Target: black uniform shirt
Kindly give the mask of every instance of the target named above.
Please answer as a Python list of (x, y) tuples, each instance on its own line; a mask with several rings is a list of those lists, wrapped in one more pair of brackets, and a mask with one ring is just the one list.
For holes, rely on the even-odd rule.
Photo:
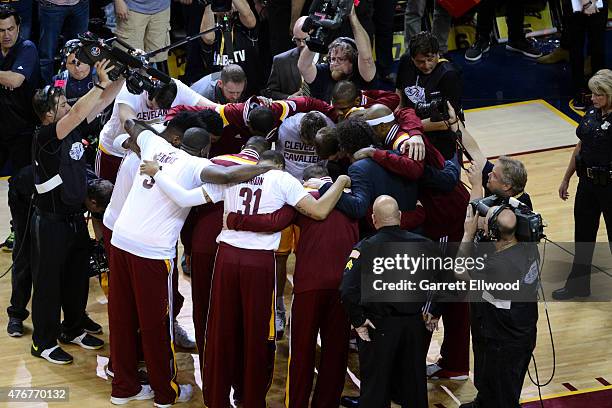
[(580, 156), (584, 163), (587, 167), (598, 166), (611, 166), (612, 162), (612, 113), (602, 117), (601, 109), (592, 108), (585, 114), (576, 130), (577, 137), (581, 140), (582, 144), (580, 152)]
[(23, 84), (17, 88), (10, 89), (0, 85), (0, 123), (4, 124), (3, 132), (15, 135), (32, 132), (39, 122), (32, 108), (32, 99), (34, 91), (39, 84), (40, 78), (40, 72), (37, 48), (32, 42), (28, 40), (24, 41), (20, 39), (10, 49), (6, 56), (0, 53), (0, 70), (13, 72), (26, 76)]
[[(309, 84), (310, 93), (312, 97), (328, 102), (331, 101), (333, 87), (338, 83), (332, 77), (329, 63), (320, 63), (315, 65), (317, 73), (313, 82)], [(368, 83), (365, 79), (363, 79), (359, 72), (357, 62), (353, 63), (353, 72), (347, 80), (353, 82), (359, 90), (369, 89), (374, 80)]]
[[(382, 318), (391, 316), (412, 315), (422, 313), (423, 303), (409, 302), (387, 302), (365, 303), (361, 301), (361, 272), (360, 258), (362, 253), (368, 250), (370, 246), (382, 243), (415, 242), (431, 243), (428, 239), (420, 235), (403, 230), (398, 226), (387, 226), (379, 229), (376, 234), (359, 242), (349, 257), (344, 273), (341, 285), (341, 300), (348, 314), (353, 327), (360, 327), (367, 318), (371, 319)], [(438, 315), (434, 308), (432, 304), (431, 314)], [(436, 251), (432, 247), (432, 252)]]
[(87, 175), (84, 148), (81, 137), (83, 129), (86, 129), (87, 124), (85, 120), (65, 138), (61, 140), (57, 139), (56, 127), (57, 123), (42, 126), (35, 137), (36, 184), (42, 184), (60, 173), (63, 183), (48, 192), (36, 195), (35, 202), (36, 207), (44, 211), (57, 214), (75, 214), (81, 212), (87, 192)]
[[(537, 258), (530, 255), (533, 250), (537, 251), (537, 247), (531, 247), (529, 243), (519, 243), (509, 248), (489, 255), (486, 261), (484, 270), (482, 274), (483, 279), (489, 282), (512, 282), (519, 281), (521, 297), (526, 299), (531, 297), (531, 301), (520, 302), (512, 301), (509, 309), (499, 308), (488, 302), (483, 303), (481, 311), (482, 315), (481, 326), (483, 335), (488, 338), (509, 342), (529, 342), (535, 340), (538, 317), (537, 294), (538, 283)], [(504, 295), (491, 290), (490, 294), (497, 299), (503, 299)]]
[[(407, 52), (400, 58), (396, 88), (400, 90), (402, 106), (415, 108), (417, 103), (431, 102), (431, 93), (436, 91), (449, 100), (457, 113), (461, 108), (461, 99), (463, 84), (461, 73), (451, 62), (441, 58), (433, 71), (425, 76), (416, 66)], [(426, 135), (447, 161), (452, 158), (456, 150), (455, 137), (453, 132), (447, 130), (427, 132)]]

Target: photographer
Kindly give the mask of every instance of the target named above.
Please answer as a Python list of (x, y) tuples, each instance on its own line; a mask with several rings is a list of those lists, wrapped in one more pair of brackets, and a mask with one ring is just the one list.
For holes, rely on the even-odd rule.
[(260, 58), (258, 44), (258, 21), (247, 0), (232, 0), (226, 1), (227, 5), (231, 4), (231, 8), (227, 11), (218, 13), (212, 9), (212, 5), (208, 4), (205, 8), (200, 28), (201, 32), (212, 29), (217, 25), (217, 29), (202, 36), (204, 56), (208, 66), (213, 67), (214, 71), (221, 70), (225, 65), (236, 64), (242, 67), (247, 76), (247, 85), (244, 96), (249, 97), (257, 94), (265, 85), (266, 80), (262, 62)]
[(315, 53), (307, 47), (303, 49), (298, 60), (298, 68), (305, 82), (309, 84), (311, 96), (326, 101), (330, 101), (333, 87), (339, 80), (348, 80), (354, 83), (360, 89), (368, 88), (370, 84), (374, 79), (376, 74), (376, 68), (372, 54), (372, 46), (368, 34), (360, 23), (355, 11), (355, 6), (351, 5), (351, 11), (348, 17), (354, 36), (354, 40), (347, 37), (340, 37), (336, 39), (329, 45), (328, 62), (316, 64), (314, 63)]
[[(453, 63), (440, 57), (438, 40), (429, 32), (422, 32), (413, 36), (409, 44), (408, 52), (403, 55), (400, 60), (396, 85), (396, 91), (401, 99), (400, 106), (416, 108), (419, 113), (418, 105), (440, 101), (439, 107), (445, 111), (447, 106), (445, 100), (450, 102), (458, 117), (462, 118), (461, 98), (463, 85), (463, 81), (459, 70)], [(422, 118), (425, 134), (447, 161), (451, 159), (457, 154), (456, 143), (456, 135), (451, 130), (457, 119), (450, 119), (446, 121), (434, 121), (428, 118)]]
[[(86, 349), (100, 349), (104, 342), (84, 332), (82, 322), (87, 290), (88, 248), (89, 238), (82, 207), (87, 194), (87, 177), (82, 138), (83, 128), (113, 101), (121, 88), (123, 80), (111, 82), (107, 74), (114, 68), (107, 59), (95, 64), (101, 81), (72, 107), (68, 104), (61, 88), (48, 86), (35, 92), (32, 106), (43, 124), (34, 135), (33, 150), (35, 165), (35, 179), (37, 195), (34, 200), (35, 211), (31, 221), (33, 297), (32, 301), (33, 335), (32, 355), (43, 358), (52, 363), (65, 364), (72, 362), (72, 357), (57, 345), (57, 339), (64, 343), (74, 343)], [(60, 328), (60, 307), (64, 313), (64, 320)]]
[(168, 110), (172, 107), (179, 105), (187, 105), (205, 107), (216, 107), (216, 104), (201, 96), (178, 80), (172, 79), (169, 84), (160, 83), (156, 84), (154, 93), (150, 94), (145, 90), (136, 95), (130, 92), (125, 84), (115, 99), (112, 116), (101, 130), (96, 172), (98, 176), (114, 183), (124, 153), (113, 146), (114, 139), (120, 134), (124, 133), (124, 125), (127, 119), (136, 119), (143, 120), (149, 124), (162, 122)]
[(471, 317), (474, 358), (474, 383), (478, 391), (475, 400), (461, 405), (460, 408), (511, 408), (518, 407), (522, 386), (536, 341), (538, 313), (537, 301), (538, 275), (538, 260), (537, 249), (529, 243), (523, 244), (519, 243), (516, 236), (517, 218), (514, 211), (506, 205), (489, 207), (485, 217), (474, 214), (473, 207), (468, 206), (459, 256), (469, 256), (473, 247), (480, 219), (483, 221), (483, 232), (486, 239), (494, 241), (494, 252), (485, 257), (484, 268), (479, 272), (473, 271), (470, 276), (456, 272), (456, 277), (461, 280), (475, 278), (490, 282), (519, 282), (520, 301), (508, 300), (509, 292), (472, 292)]
[(578, 126), (576, 133), (580, 140), (575, 148), (559, 189), (559, 196), (563, 201), (569, 198), (568, 187), (571, 178), (575, 171), (579, 178), (575, 200), (574, 213), (576, 252), (571, 272), (564, 287), (553, 292), (553, 298), (557, 300), (567, 300), (578, 296), (585, 297), (590, 295), (590, 272), (600, 218), (603, 213), (608, 233), (608, 241), (612, 243), (612, 225), (607, 225), (611, 215), (612, 179), (610, 171), (612, 167), (612, 129), (610, 125), (612, 108), (612, 70), (605, 69), (597, 72), (588, 82), (592, 95), (593, 108), (587, 112)]

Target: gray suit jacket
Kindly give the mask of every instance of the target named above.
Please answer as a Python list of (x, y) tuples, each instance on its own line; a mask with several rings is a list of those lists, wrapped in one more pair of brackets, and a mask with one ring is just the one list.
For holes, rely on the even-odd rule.
[(272, 69), (267, 84), (266, 88), (261, 91), (262, 95), (276, 100), (285, 99), (290, 95), (296, 92), (301, 88), (302, 82), (302, 78), (297, 66), (300, 53), (297, 47), (275, 56), (274, 55)]

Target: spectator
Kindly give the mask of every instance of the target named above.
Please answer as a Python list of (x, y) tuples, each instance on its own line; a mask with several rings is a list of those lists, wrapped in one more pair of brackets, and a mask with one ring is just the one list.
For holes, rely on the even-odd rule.
[[(258, 44), (258, 21), (246, 0), (232, 0), (233, 12), (221, 16), (217, 16), (218, 20), (225, 25), (225, 29), (211, 32), (202, 36), (204, 44), (203, 51), (207, 62), (215, 70), (219, 70), (224, 66), (231, 64), (236, 64), (241, 66), (246, 74), (247, 80), (246, 97), (258, 94), (260, 89), (264, 86), (265, 77), (262, 63), (260, 59)], [(215, 27), (215, 16), (210, 5), (205, 8), (201, 26), (201, 32)]]
[[(170, 0), (115, 0), (115, 12), (117, 19), (117, 26), (116, 33), (117, 37), (135, 48), (149, 52), (162, 48), (170, 43), (169, 30), (170, 32)], [(167, 51), (156, 55), (149, 59), (152, 62), (159, 63), (158, 68), (165, 72), (169, 72), (165, 63), (168, 57)]]
[(21, 39), (26, 40), (30, 39), (32, 20), (32, 0), (3, 0), (2, 2), (14, 8), (18, 13), (21, 20), (20, 27), (20, 31), (19, 35)]
[(353, 81), (360, 89), (366, 88), (373, 81), (376, 74), (376, 67), (373, 60), (371, 43), (367, 33), (359, 21), (355, 12), (355, 7), (352, 7), (349, 17), (355, 40), (345, 37), (339, 37), (330, 44), (328, 58), (330, 62), (315, 64), (314, 60), (315, 54), (308, 47), (302, 50), (298, 63), (298, 67), (305, 81), (309, 85), (311, 96), (326, 101), (330, 100), (332, 89), (336, 82), (344, 79)]
[(89, 0), (40, 0), (39, 5), (40, 39), (39, 43), (40, 63), (42, 79), (45, 84), (50, 84), (54, 71), (54, 58), (56, 54), (58, 40), (64, 26), (66, 27), (65, 34), (67, 38), (71, 39), (88, 30), (89, 16)]
[[(373, 19), (375, 30), (375, 40), (376, 66), (381, 78), (386, 82), (395, 83), (396, 75), (392, 70), (393, 61), (393, 36), (394, 26), (393, 21), (397, 0), (378, 0), (374, 6)], [(414, 0), (407, 3), (407, 9), (411, 3), (415, 3)]]
[[(518, 0), (506, 2), (506, 20), (508, 28), (508, 43), (505, 45), (507, 50), (521, 53), (528, 57), (537, 58), (543, 54), (526, 39), (523, 27), (524, 19), (524, 1)], [(465, 59), (469, 61), (478, 61), (484, 53), (488, 52), (490, 47), (490, 39), (495, 18), (495, 11), (498, 0), (482, 0), (478, 8), (477, 25), (477, 41), (465, 52)]]
[(0, 36), (1, 42), (0, 69), (0, 123), (11, 125), (4, 128), (0, 142), (0, 169), (10, 160), (14, 172), (30, 163), (31, 136), (38, 121), (34, 113), (31, 102), (34, 91), (39, 82), (39, 75), (38, 54), (35, 46), (31, 41), (20, 39), (20, 18), (16, 10), (11, 7), (3, 5), (0, 9)]
[[(406, 48), (408, 48), (410, 39), (417, 34), (423, 31), (422, 24), (422, 20), (426, 10), (426, 0), (412, 0), (407, 3), (405, 13), (405, 42)], [(446, 54), (448, 50), (448, 38), (451, 26), (452, 18), (445, 8), (441, 6), (438, 2), (434, 2), (434, 7), (432, 31), (439, 44), (440, 54)]]
[(262, 91), (262, 95), (277, 100), (286, 99), (290, 97), (300, 96), (304, 95), (303, 83), (301, 75), (297, 65), (300, 53), (306, 46), (305, 40), (308, 37), (306, 33), (302, 31), (302, 26), (307, 17), (301, 16), (296, 22), (293, 28), (293, 35), (292, 40), (295, 46), (294, 48), (273, 57), (272, 67), (266, 88)]
[(192, 85), (191, 89), (206, 98), (216, 103), (222, 104), (242, 102), (244, 93), (247, 83), (247, 78), (243, 69), (239, 65), (231, 64), (224, 67), (221, 71), (210, 74), (204, 77)]
[[(415, 108), (419, 103), (431, 102), (437, 92), (444, 98), (450, 101), (456, 112), (461, 112), (461, 98), (463, 83), (460, 71), (452, 63), (445, 59), (441, 59), (439, 53), (439, 45), (437, 40), (430, 32), (422, 32), (412, 37), (408, 52), (401, 57), (398, 72), (396, 91), (401, 96), (401, 106)], [(440, 121), (436, 122), (423, 118), (422, 122), (426, 135), (432, 143), (440, 152), (446, 160), (451, 160), (456, 153), (455, 133), (449, 129), (454, 123)]]

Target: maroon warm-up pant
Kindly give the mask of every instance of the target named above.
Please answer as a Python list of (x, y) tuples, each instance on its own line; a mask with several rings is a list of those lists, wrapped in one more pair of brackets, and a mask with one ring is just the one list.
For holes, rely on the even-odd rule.
[(138, 344), (137, 331), (140, 327), (143, 351), (150, 383), (155, 393), (155, 402), (159, 404), (173, 404), (178, 395), (178, 386), (175, 381), (176, 373), (176, 363), (172, 341), (172, 298), (172, 275), (173, 268), (171, 260), (157, 260), (142, 258), (115, 247), (111, 251), (110, 267), (112, 271), (109, 293), (109, 321), (111, 352), (114, 375), (112, 386), (112, 397), (128, 397), (137, 394), (141, 388), (137, 374), (137, 352)]
[(96, 158), (95, 169), (96, 175), (101, 178), (110, 181), (115, 185), (117, 174), (123, 158), (104, 153), (100, 150), (98, 150)]
[[(444, 337), (440, 352), (441, 357), (437, 362), (443, 369), (455, 372), (469, 372), (469, 352), (470, 336), (469, 313), (469, 304), (466, 302), (459, 302), (455, 303), (443, 303), (442, 317), (444, 328)], [(424, 344), (426, 348), (425, 353), (428, 351), (432, 335), (432, 331), (426, 330)]]
[(204, 358), (204, 347), (210, 296), (211, 284), (215, 261), (215, 253), (191, 252), (191, 282), (192, 292), (193, 320), (195, 331), (196, 344), (200, 361), (200, 366), (203, 367)]
[(348, 355), (348, 347), (350, 332), (350, 325), (348, 317), (340, 302), (340, 295), (337, 289), (329, 290), (315, 290), (294, 294), (292, 303), (290, 328), (291, 334), (288, 382), (288, 395), (285, 396), (288, 408), (297, 408), (308, 407), (313, 383), (317, 337), (319, 330), (321, 334), (321, 354), (316, 385), (310, 406), (314, 408), (338, 408), (344, 386)]
[(204, 402), (210, 408), (229, 408), (229, 395), (231, 385), (242, 368), (243, 375), (242, 401), (245, 408), (266, 408), (265, 397), (271, 381), (271, 347), (275, 338), (275, 260), (273, 251), (240, 249), (221, 242), (218, 249), (215, 262), (209, 311), (206, 332), (206, 342), (204, 354), (203, 385)]

